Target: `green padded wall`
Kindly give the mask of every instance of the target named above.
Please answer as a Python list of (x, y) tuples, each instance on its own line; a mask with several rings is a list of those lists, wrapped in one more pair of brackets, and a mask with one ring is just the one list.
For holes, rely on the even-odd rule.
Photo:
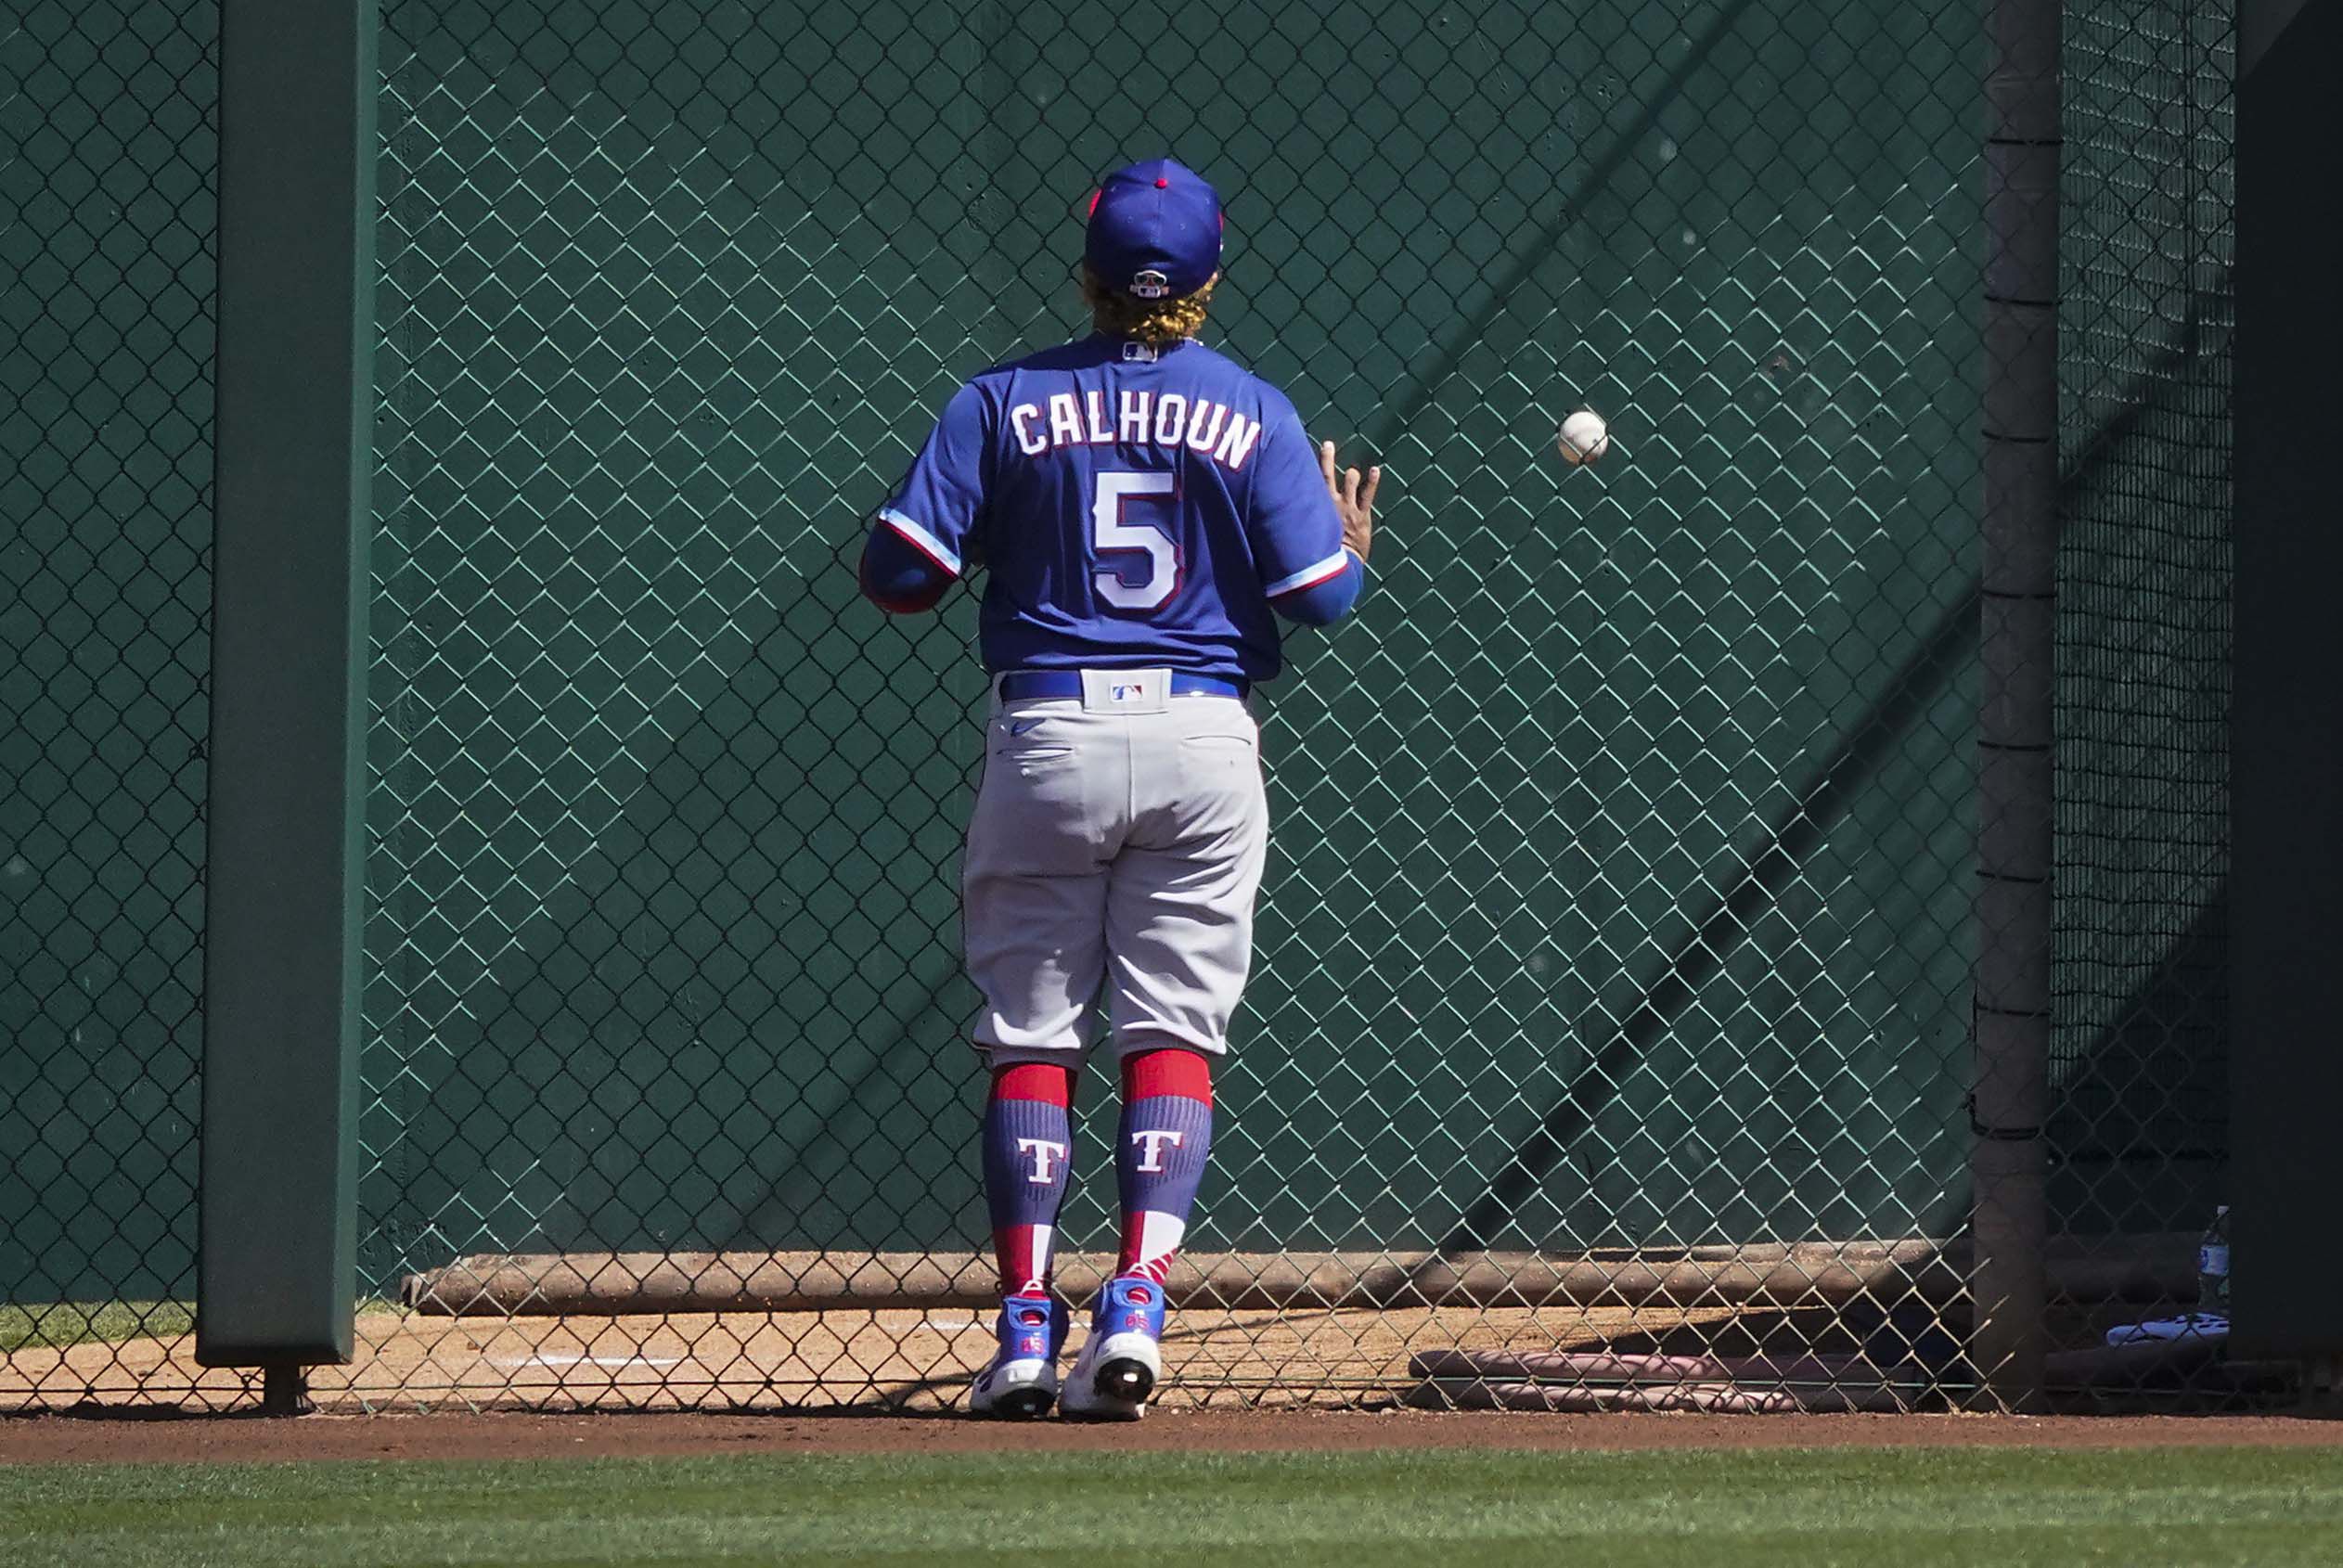
[[(1088, 182), (1124, 158), (1173, 149), (1229, 193), (1231, 262), (1212, 332), (1393, 481), (1376, 590), (1354, 625), (1294, 638), (1295, 672), (1265, 700), (1280, 829), (1204, 1245), (1592, 1245), (1947, 1229), (1962, 1214), (1973, 679), (1978, 12), (1967, 4), (1208, 5), (1154, 16), (1094, 6), (415, 4), (386, 6), (363, 1271), (367, 1287), (477, 1248), (686, 1244), (972, 1245), (980, 1237), (953, 875), (976, 744), (968, 604), (930, 623), (886, 623), (856, 599), (847, 568), (865, 517), (960, 375), (1078, 325), (1069, 277)], [(0, 1291), (10, 1304), (184, 1295), (192, 1281), (207, 651), (215, 6), (25, 6), (0, 41)], [(2073, 6), (2066, 8), (2068, 129), (2055, 1221), (2078, 1229), (2188, 1227), (2221, 1194), (2224, 948), (2230, 19), (2221, 7)], [(1612, 416), (1620, 450), (1594, 472), (1564, 473), (1548, 445), (1556, 417), (1585, 402)], [(1103, 1221), (1094, 1193), (1068, 1216), (1079, 1240)]]
[[(981, 1237), (953, 879), (978, 735), (967, 599), (933, 623), (890, 623), (856, 598), (849, 563), (865, 521), (959, 377), (1078, 325), (1070, 276), (1089, 182), (1122, 160), (1172, 150), (1228, 194), (1230, 245), (1214, 337), (1294, 394), (1313, 429), (1386, 463), (1392, 502), (1373, 593), (1356, 624), (1294, 638), (1297, 668), (1267, 702), (1278, 838), (1202, 1245), (1413, 1247), (1455, 1239), (1559, 1247), (1937, 1231), (1958, 1220), (1963, 1163), (1976, 339), (1976, 13), (1963, 6), (1745, 5), (1194, 6), (1145, 18), (1105, 6), (387, 6), (376, 767), (363, 1267), (369, 1279), (492, 1247), (971, 1245)], [(1580, 402), (1612, 417), (1621, 450), (1599, 471), (1563, 473), (1550, 435)]]
[(186, 1297), (193, 1288), (209, 651), (217, 7), (208, 0), (33, 1), (0, 17), (0, 1303)]

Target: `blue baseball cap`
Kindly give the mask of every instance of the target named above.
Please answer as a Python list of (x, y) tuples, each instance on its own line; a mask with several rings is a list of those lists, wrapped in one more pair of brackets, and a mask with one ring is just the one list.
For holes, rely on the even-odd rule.
[(1184, 298), (1199, 289), (1219, 269), (1223, 220), (1218, 195), (1204, 178), (1177, 161), (1165, 159), (1130, 165), (1109, 175), (1094, 198), (1088, 213), (1085, 255), (1088, 266), (1107, 289), (1149, 301)]

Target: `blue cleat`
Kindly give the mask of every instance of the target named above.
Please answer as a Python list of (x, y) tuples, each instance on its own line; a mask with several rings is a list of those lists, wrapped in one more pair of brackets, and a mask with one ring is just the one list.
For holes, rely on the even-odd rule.
[(1011, 1296), (1004, 1298), (996, 1328), (998, 1347), (993, 1361), (972, 1383), (970, 1411), (976, 1416), (1012, 1420), (1034, 1419), (1047, 1414), (1059, 1394), (1057, 1357), (1069, 1330), (1069, 1316), (1063, 1305), (1048, 1296)]
[(1066, 1416), (1101, 1420), (1135, 1420), (1143, 1418), (1146, 1405), (1161, 1376), (1162, 1366), (1159, 1343), (1165, 1322), (1165, 1301), (1162, 1286), (1143, 1278), (1119, 1277), (1104, 1284), (1095, 1304), (1089, 1335), (1064, 1383), (1062, 1407)]

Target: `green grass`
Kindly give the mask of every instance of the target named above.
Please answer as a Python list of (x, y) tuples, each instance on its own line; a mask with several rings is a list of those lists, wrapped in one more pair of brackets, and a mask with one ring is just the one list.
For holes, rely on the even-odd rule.
[(895, 1568), (985, 1561), (1093, 1565), (1118, 1548), (1131, 1563), (1522, 1564), (1938, 1568), (1939, 1564), (2286, 1567), (2343, 1557), (2343, 1449), (2019, 1450), (1974, 1448), (1553, 1453), (1421, 1451), (1332, 1455), (1045, 1455), (701, 1459), (474, 1464), (406, 1462), (209, 1467), (30, 1467), (0, 1472), (0, 1563), (425, 1568), (429, 1565), (884, 1563)]
[(0, 1305), (0, 1355), (27, 1347), (61, 1348), (78, 1343), (94, 1342), (113, 1343), (147, 1336), (172, 1337), (190, 1330), (193, 1324), (192, 1304), (175, 1301), (134, 1301), (126, 1302)]

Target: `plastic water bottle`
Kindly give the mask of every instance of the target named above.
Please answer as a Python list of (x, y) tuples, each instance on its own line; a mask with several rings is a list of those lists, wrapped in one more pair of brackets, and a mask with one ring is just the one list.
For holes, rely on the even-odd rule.
[(2196, 1312), (2225, 1317), (2229, 1310), (2231, 1259), (2228, 1204), (2217, 1206), (2215, 1220), (2199, 1240), (2197, 1280), (2198, 1295)]

